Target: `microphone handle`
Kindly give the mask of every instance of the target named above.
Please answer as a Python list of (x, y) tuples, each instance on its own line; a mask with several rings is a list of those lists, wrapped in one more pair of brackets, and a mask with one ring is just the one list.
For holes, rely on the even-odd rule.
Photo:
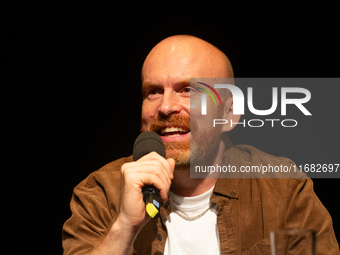
[(146, 185), (142, 188), (143, 198), (143, 199), (146, 205), (146, 211), (149, 215), (150, 217), (154, 218), (158, 218), (160, 215), (160, 208), (161, 200), (159, 192), (154, 186), (150, 185)]

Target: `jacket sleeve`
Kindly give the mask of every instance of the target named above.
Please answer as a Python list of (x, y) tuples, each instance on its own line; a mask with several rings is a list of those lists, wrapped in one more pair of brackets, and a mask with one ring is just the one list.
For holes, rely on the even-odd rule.
[[(313, 183), (311, 179), (307, 178), (303, 178), (299, 179), (291, 179), (289, 183), (287, 198), (286, 229), (308, 229), (316, 231), (316, 254), (325, 254), (334, 255), (339, 254), (339, 246), (335, 236), (331, 216), (318, 198), (313, 189)], [(292, 254), (300, 254), (298, 250), (302, 246), (297, 245), (289, 248), (292, 250)], [(303, 243), (299, 244), (303, 246)]]
[(100, 239), (104, 236), (112, 221), (112, 217), (109, 211), (105, 197), (102, 193), (98, 192), (97, 189), (92, 189), (87, 187), (81, 183), (74, 190), (70, 204), (72, 215), (65, 223), (62, 230), (63, 255), (77, 255), (90, 254), (94, 247), (99, 243)]

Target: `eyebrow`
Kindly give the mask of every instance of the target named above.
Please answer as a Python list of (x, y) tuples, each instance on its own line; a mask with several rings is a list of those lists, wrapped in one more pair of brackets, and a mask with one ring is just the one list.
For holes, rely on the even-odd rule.
[[(156, 88), (163, 87), (163, 85), (161, 84), (154, 83), (150, 82), (146, 82), (142, 84), (142, 91), (143, 93), (151, 88)], [(174, 82), (174, 87), (180, 87), (186, 85), (190, 85), (190, 77), (189, 79), (185, 79), (177, 82), (175, 84)]]

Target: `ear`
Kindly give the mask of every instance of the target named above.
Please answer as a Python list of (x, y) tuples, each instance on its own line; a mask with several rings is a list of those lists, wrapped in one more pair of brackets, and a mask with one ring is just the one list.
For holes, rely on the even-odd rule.
[(234, 123), (240, 122), (239, 121), (241, 117), (240, 115), (234, 115), (233, 112), (233, 97), (229, 97), (226, 102), (224, 109), (224, 119), (228, 120), (227, 124), (223, 125), (222, 132), (228, 132), (232, 130), (236, 125), (231, 126), (231, 122)]

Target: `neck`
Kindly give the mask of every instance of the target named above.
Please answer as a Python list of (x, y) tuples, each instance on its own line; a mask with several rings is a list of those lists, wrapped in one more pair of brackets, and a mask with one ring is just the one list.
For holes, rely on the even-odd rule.
[(215, 184), (217, 180), (217, 178), (190, 178), (190, 168), (188, 169), (175, 169), (174, 179), (171, 185), (171, 191), (177, 195), (185, 197), (189, 197), (196, 196), (202, 194), (212, 188)]
[[(174, 178), (171, 185), (171, 191), (177, 195), (187, 197), (196, 196), (202, 194), (210, 189), (215, 185), (218, 178), (218, 173), (209, 174), (209, 178), (190, 178), (190, 166), (183, 166), (179, 167), (176, 167), (174, 173)], [(221, 165), (223, 161), (223, 157), (226, 148), (225, 144), (221, 139), (217, 153), (213, 160), (212, 165), (216, 165), (217, 164)]]

